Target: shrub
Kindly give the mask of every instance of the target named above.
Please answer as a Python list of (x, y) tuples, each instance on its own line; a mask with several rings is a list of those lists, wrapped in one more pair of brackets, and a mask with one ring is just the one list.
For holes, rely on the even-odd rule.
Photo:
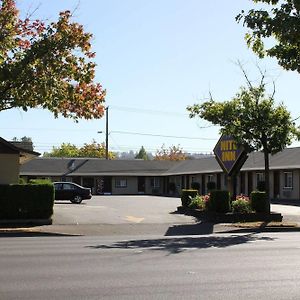
[(41, 185), (6, 185), (0, 186), (0, 219), (47, 219), (51, 217), (53, 213), (54, 195), (54, 189), (53, 184), (45, 184)]
[(48, 184), (52, 185), (52, 181), (49, 179), (30, 179), (29, 182), (29, 184), (45, 185), (49, 185)]
[(207, 188), (208, 192), (209, 192), (216, 189), (216, 183), (213, 181), (209, 181), (211, 182), (207, 182)]
[(204, 199), (204, 196), (196, 195), (195, 197), (191, 199), (191, 201), (189, 205), (189, 208), (193, 209), (197, 209), (204, 210), (206, 209), (206, 203)]
[(230, 195), (228, 191), (220, 190), (212, 190), (210, 194), (209, 209), (216, 212), (225, 213), (229, 211), (230, 211)]
[(266, 192), (258, 191), (253, 191), (250, 196), (251, 202), (251, 206), (253, 210), (257, 212), (268, 213), (269, 211), (269, 203)]
[(197, 190), (187, 189), (183, 189), (181, 194), (181, 198), (182, 206), (185, 207), (189, 207), (189, 205), (191, 201), (191, 199), (195, 197), (197, 194), (198, 196), (198, 192)]
[(26, 180), (24, 178), (20, 177), (19, 180), (19, 184), (24, 185), (22, 184), (26, 184)]
[(232, 211), (236, 213), (250, 213), (251, 211), (251, 205), (249, 197), (248, 197), (244, 195), (238, 195), (234, 201), (232, 201)]
[(200, 188), (200, 183), (198, 182), (192, 182), (191, 185), (191, 189), (198, 190), (199, 192)]

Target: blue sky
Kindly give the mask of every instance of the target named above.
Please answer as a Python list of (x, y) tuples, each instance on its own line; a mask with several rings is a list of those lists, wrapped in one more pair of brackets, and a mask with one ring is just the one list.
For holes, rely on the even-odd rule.
[[(147, 151), (154, 152), (162, 146), (180, 145), (186, 152), (211, 152), (219, 137), (218, 127), (208, 127), (209, 123), (199, 119), (189, 119), (186, 110), (186, 106), (206, 100), (210, 91), (216, 101), (230, 100), (245, 82), (241, 71), (235, 63), (240, 60), (252, 81), (259, 80), (258, 66), (267, 72), (267, 82), (276, 81), (276, 98), (278, 102), (283, 102), (295, 118), (300, 116), (300, 107), (297, 101), (300, 90), (298, 73), (285, 71), (278, 66), (276, 60), (267, 59), (259, 60), (247, 47), (244, 41), (245, 28), (235, 22), (235, 17), (242, 9), (247, 10), (253, 6), (253, 2), (249, 0), (204, 1), (198, 0), (112, 0), (108, 1), (98, 0), (49, 0), (18, 0), (18, 6), (22, 14), (33, 10), (38, 7), (34, 17), (50, 21), (57, 20), (58, 12), (67, 9), (74, 11), (74, 20), (84, 25), (86, 31), (93, 33), (93, 49), (96, 53), (96, 81), (101, 83), (107, 91), (106, 103), (109, 107), (109, 150), (121, 152), (132, 150), (136, 151), (143, 145)], [(89, 143), (94, 139), (98, 142), (105, 142), (105, 134), (96, 132), (105, 130), (105, 119), (75, 122), (61, 117), (56, 120), (49, 111), (34, 109), (27, 112), (15, 109), (1, 113), (0, 124), (1, 136), (9, 140), (15, 137), (30, 136), (33, 140), (35, 150), (43, 153), (64, 142), (69, 142), (78, 146)]]

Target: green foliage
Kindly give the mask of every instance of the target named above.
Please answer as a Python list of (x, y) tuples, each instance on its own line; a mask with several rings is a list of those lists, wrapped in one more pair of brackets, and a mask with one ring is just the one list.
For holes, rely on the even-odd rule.
[(138, 159), (149, 160), (149, 157), (144, 147), (142, 146), (141, 148), (135, 157), (135, 159)]
[(221, 133), (232, 136), (238, 145), (243, 145), (246, 151), (250, 152), (255, 150), (264, 152), (266, 189), (267, 195), (269, 194), (269, 156), (283, 150), (286, 146), (291, 144), (293, 139), (300, 137), (300, 131), (295, 125), (291, 115), (283, 104), (275, 105), (273, 95), (266, 95), (264, 79), (264, 75), (262, 75), (260, 84), (256, 87), (252, 85), (243, 70), (248, 86), (242, 87), (235, 97), (228, 101), (221, 102), (217, 102), (212, 99), (203, 103), (187, 107), (191, 117), (199, 116), (201, 118), (221, 127)]
[(39, 20), (20, 19), (15, 0), (2, 0), (0, 4), (0, 42), (0, 111), (7, 110), (13, 108), (19, 108), (25, 111), (29, 108), (39, 107), (50, 110), (56, 118), (59, 114), (75, 120), (82, 118), (89, 119), (102, 117), (104, 113), (105, 92), (100, 84), (94, 82), (96, 64), (92, 61), (95, 54), (91, 50), (92, 34), (84, 32), (83, 26), (71, 20), (73, 16), (69, 10), (60, 13), (57, 21), (46, 24)]
[(197, 190), (187, 189), (183, 189), (181, 193), (181, 198), (182, 206), (185, 207), (189, 207), (190, 202), (191, 204), (191, 199), (195, 197), (197, 194), (198, 196), (198, 192)]
[(225, 213), (230, 211), (230, 195), (228, 191), (220, 190), (212, 190), (210, 194), (209, 210), (221, 213)]
[(30, 179), (28, 184), (33, 185), (53, 185), (52, 181), (49, 179)]
[(0, 185), (0, 219), (47, 219), (51, 217), (53, 213), (54, 197), (54, 189), (53, 184), (43, 184), (39, 185)]
[(250, 201), (249, 197), (242, 195), (238, 195), (235, 200), (231, 202), (232, 211), (235, 213), (250, 213), (252, 210)]
[[(85, 143), (83, 147), (78, 148), (76, 145), (68, 143), (64, 143), (59, 147), (53, 147), (51, 152), (44, 153), (44, 157), (84, 157), (105, 158), (106, 156), (106, 148), (105, 144), (99, 144), (94, 141), (91, 142), (93, 143), (87, 144), (89, 143)], [(109, 150), (108, 154), (108, 158), (111, 159), (115, 159), (115, 154)]]
[(19, 180), (19, 184), (21, 185), (26, 184), (26, 180), (24, 178), (20, 177)]
[(238, 22), (242, 21), (243, 25), (249, 28), (251, 30), (244, 36), (248, 46), (261, 58), (265, 56), (274, 57), (277, 59), (279, 64), (286, 70), (295, 70), (300, 73), (300, 46), (299, 42), (300, 30), (299, 22), (300, 18), (300, 2), (297, 0), (285, 0), (281, 1), (275, 0), (252, 0), (256, 3), (263, 3), (262, 7), (255, 9), (250, 9), (247, 13), (243, 11), (235, 18)]
[(269, 206), (270, 208), (269, 203), (266, 192), (257, 191), (253, 191), (250, 196), (252, 209), (257, 212), (260, 213), (269, 213), (270, 211)]
[(198, 209), (204, 211), (204, 210), (208, 210), (209, 200), (209, 196), (207, 195), (196, 195), (196, 196), (192, 198), (190, 204), (189, 203), (189, 208), (194, 209)]

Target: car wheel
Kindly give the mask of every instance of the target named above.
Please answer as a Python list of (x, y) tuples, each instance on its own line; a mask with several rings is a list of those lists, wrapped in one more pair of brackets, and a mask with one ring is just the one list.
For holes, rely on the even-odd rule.
[(71, 201), (72, 203), (79, 204), (82, 202), (82, 197), (78, 195), (76, 195)]

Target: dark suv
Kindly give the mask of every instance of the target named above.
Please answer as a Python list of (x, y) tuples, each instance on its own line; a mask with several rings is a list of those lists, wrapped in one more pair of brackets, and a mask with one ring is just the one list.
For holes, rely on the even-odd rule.
[(82, 200), (91, 199), (92, 196), (90, 188), (86, 188), (74, 183), (70, 182), (54, 182), (55, 194), (55, 200), (69, 200), (73, 203), (74, 203), (78, 204), (82, 202)]

